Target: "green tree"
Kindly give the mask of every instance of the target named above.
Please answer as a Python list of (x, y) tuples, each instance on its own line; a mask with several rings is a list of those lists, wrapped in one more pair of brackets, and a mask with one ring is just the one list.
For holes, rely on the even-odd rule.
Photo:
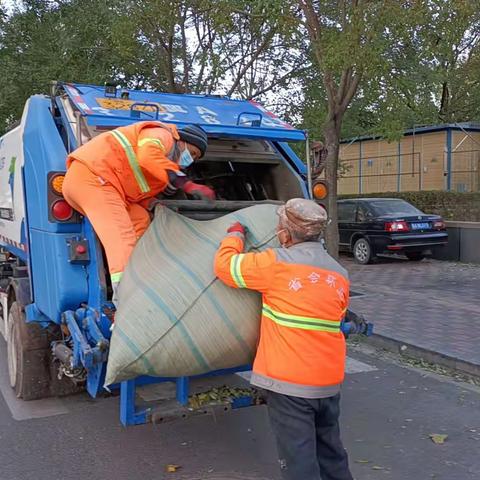
[(170, 92), (220, 93), (243, 98), (259, 98), (286, 85), (303, 67), (299, 46), (303, 40), (294, 23), (285, 13), (288, 8), (272, 0), (259, 0), (255, 2), (244, 0), (112, 0), (108, 2), (101, 0), (25, 0), (19, 4), (10, 16), (3, 16), (0, 25), (0, 131), (5, 129), (8, 123), (19, 118), (26, 99), (33, 93), (47, 93), (50, 80), (56, 79), (76, 82), (101, 84), (108, 79), (132, 88), (151, 89)]
[[(440, 0), (423, 1), (422, 15), (425, 20), (417, 31), (417, 36), (416, 46), (413, 57), (420, 69), (429, 80), (430, 94), (434, 96), (434, 101), (437, 108), (437, 121), (448, 123), (477, 119), (480, 113), (480, 50), (480, 1), (476, 0), (451, 2)], [(410, 67), (415, 63), (410, 61)]]
[(0, 32), (0, 68), (2, 72), (0, 79), (0, 130), (5, 129), (11, 121), (19, 119), (26, 99), (34, 93), (48, 93), (49, 82), (55, 79), (80, 82), (101, 83), (112, 78), (127, 78), (136, 74), (128, 69), (129, 62), (128, 53), (113, 40), (113, 33), (119, 19), (111, 4), (98, 0), (76, 0), (68, 2), (53, 2), (45, 0), (22, 2), (3, 23)]
[(325, 93), (323, 98), (319, 97), (320, 114), (323, 114), (322, 132), (327, 152), (325, 171), (330, 190), (328, 202), (329, 215), (332, 220), (326, 235), (327, 245), (331, 254), (338, 256), (337, 203), (336, 205), (339, 147), (345, 115), (356, 95), (362, 93), (359, 99), (365, 98), (369, 83), (381, 83), (388, 69), (388, 62), (386, 55), (393, 47), (397, 38), (397, 32), (406, 24), (411, 8), (409, 2), (388, 1), (372, 2), (363, 0), (322, 1), (306, 0), (299, 0), (298, 5), (301, 9), (303, 24), (310, 40), (312, 60), (317, 69), (322, 85), (317, 91)]
[(273, 2), (238, 0), (234, 2), (230, 0), (142, 0), (122, 3), (135, 32), (136, 41), (147, 47), (146, 55), (139, 60), (146, 65), (145, 75), (152, 87), (159, 88), (172, 92), (218, 93), (245, 98), (258, 97), (284, 84), (296, 73), (302, 64), (298, 57), (296, 46), (301, 40), (293, 22), (284, 22), (286, 6), (275, 11)]

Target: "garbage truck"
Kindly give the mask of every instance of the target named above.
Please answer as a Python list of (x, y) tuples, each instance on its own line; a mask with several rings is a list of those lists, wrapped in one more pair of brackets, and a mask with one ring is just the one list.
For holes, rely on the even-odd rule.
[(88, 220), (72, 209), (61, 194), (67, 154), (102, 132), (143, 120), (153, 120), (175, 124), (179, 127), (193, 123), (203, 127), (210, 138), (206, 156), (192, 166), (189, 174), (195, 181), (213, 187), (219, 200), (212, 206), (180, 196), (170, 200), (180, 212), (198, 219), (207, 219), (264, 201), (285, 201), (291, 197), (308, 197), (307, 169), (288, 144), (306, 140), (305, 132), (292, 127), (253, 101), (235, 100), (223, 96), (175, 94), (123, 89), (110, 83), (102, 86), (52, 82), (50, 95), (34, 95), (27, 100), (20, 123), (0, 138), (0, 330), (7, 344), (7, 360), (10, 383), (17, 397), (27, 400), (68, 393), (85, 388), (93, 398), (102, 391), (114, 310), (111, 300), (112, 292), (104, 252)]
[[(208, 133), (209, 145), (205, 156), (191, 167), (189, 174), (194, 181), (208, 185), (218, 194), (214, 204), (188, 199), (181, 192), (164, 202), (180, 213), (199, 220), (210, 219), (262, 202), (282, 202), (294, 197), (308, 197), (313, 190), (325, 195), (325, 188), (314, 189), (309, 171), (288, 143), (306, 141), (306, 132), (292, 127), (253, 101), (237, 100), (215, 95), (174, 94), (124, 89), (110, 83), (100, 86), (52, 81), (50, 95), (34, 95), (27, 100), (20, 122), (0, 139), (0, 331), (6, 343), (8, 371), (10, 384), (18, 398), (29, 400), (72, 393), (84, 389), (93, 397), (104, 391), (104, 382), (115, 309), (111, 302), (112, 292), (104, 251), (88, 220), (73, 209), (63, 198), (62, 187), (68, 153), (103, 132), (143, 120), (167, 122), (181, 127), (193, 123), (201, 126)], [(145, 413), (135, 412), (135, 386), (141, 382), (133, 380), (121, 384), (121, 419), (124, 424), (145, 422)], [(188, 378), (171, 379), (177, 382), (177, 398), (185, 404), (188, 394)], [(145, 378), (144, 383), (155, 382), (159, 379)], [(351, 332), (352, 322), (345, 332)]]

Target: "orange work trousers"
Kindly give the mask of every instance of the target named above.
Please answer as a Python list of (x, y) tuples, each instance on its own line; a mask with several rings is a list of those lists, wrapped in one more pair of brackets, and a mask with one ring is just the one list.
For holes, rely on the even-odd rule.
[(123, 194), (116, 189), (113, 185), (105, 181), (96, 175), (80, 162), (74, 161), (66, 173), (62, 189), (64, 197), (71, 206), (89, 219), (105, 250), (112, 282), (115, 283), (119, 281), (135, 245), (137, 241), (143, 234), (150, 224), (150, 216), (148, 211), (139, 204), (127, 202)]

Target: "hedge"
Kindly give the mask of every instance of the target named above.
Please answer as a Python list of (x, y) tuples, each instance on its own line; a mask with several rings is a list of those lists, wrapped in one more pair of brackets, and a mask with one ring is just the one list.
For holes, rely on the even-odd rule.
[(470, 193), (465, 193), (441, 191), (414, 191), (412, 192), (390, 192), (354, 195), (339, 195), (339, 198), (360, 198), (371, 197), (382, 198), (386, 197), (395, 198), (401, 198), (411, 203), (424, 212), (441, 215), (445, 220), (465, 221), (480, 222), (480, 192)]

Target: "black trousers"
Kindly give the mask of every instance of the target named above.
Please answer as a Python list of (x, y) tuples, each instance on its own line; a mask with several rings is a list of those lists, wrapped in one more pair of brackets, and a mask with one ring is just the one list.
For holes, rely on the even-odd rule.
[(333, 397), (318, 399), (308, 399), (290, 396), (268, 391), (267, 396), (267, 401), (271, 425), (276, 439), (282, 476), (283, 480), (353, 480), (348, 464), (348, 457), (340, 439), (339, 424), (339, 407), (340, 393)]

